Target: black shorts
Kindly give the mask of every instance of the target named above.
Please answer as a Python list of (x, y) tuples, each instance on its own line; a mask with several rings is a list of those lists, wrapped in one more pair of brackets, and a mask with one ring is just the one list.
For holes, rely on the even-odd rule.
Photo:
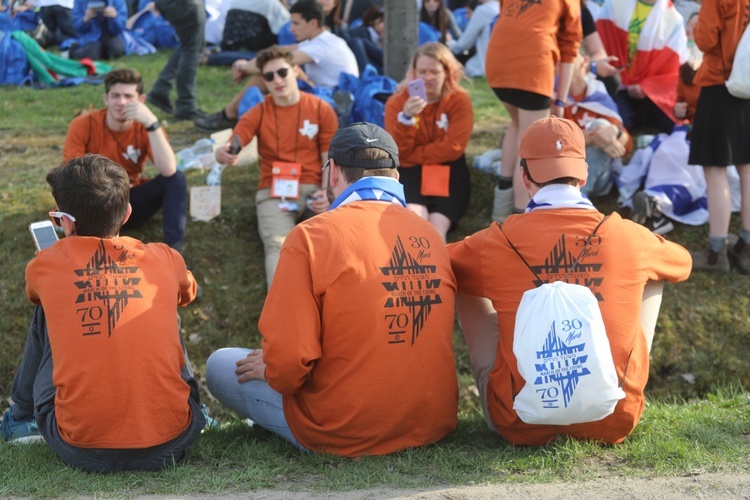
[(471, 187), (470, 176), (465, 157), (461, 157), (453, 162), (445, 163), (450, 165), (449, 197), (425, 196), (421, 195), (422, 166), (399, 168), (400, 181), (404, 187), (406, 202), (426, 206), (429, 213), (438, 212), (449, 218), (453, 224), (457, 223), (468, 207)]
[(737, 98), (730, 94), (725, 85), (717, 85), (702, 88), (700, 94), (693, 123), (688, 164), (704, 166), (726, 166), (750, 163), (750, 141), (748, 135), (750, 128), (750, 100)]
[(522, 109), (532, 111), (550, 109), (552, 101), (550, 97), (535, 93), (519, 89), (499, 88), (492, 88), (496, 95), (501, 101)]

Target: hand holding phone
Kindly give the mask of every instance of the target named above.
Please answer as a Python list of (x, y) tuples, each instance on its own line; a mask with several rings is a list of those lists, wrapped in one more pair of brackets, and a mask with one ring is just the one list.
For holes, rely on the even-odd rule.
[(237, 135), (233, 135), (230, 142), (230, 146), (228, 152), (229, 154), (233, 155), (237, 155), (241, 151), (242, 147), (239, 137)]
[(57, 235), (54, 227), (51, 221), (46, 221), (33, 222), (28, 226), (31, 233), (36, 247), (38, 251), (48, 248), (58, 241)]
[(420, 78), (408, 82), (408, 92), (410, 96), (418, 96), (426, 102), (427, 100), (426, 93), (423, 80)]

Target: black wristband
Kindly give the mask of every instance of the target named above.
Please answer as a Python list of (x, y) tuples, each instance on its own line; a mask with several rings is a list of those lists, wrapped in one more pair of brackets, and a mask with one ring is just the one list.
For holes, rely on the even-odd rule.
[(144, 129), (148, 132), (152, 132), (158, 130), (161, 126), (159, 119)]

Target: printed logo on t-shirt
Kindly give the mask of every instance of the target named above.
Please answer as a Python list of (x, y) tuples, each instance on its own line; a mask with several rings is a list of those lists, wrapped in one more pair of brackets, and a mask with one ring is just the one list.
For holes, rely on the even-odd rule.
[[(124, 246), (119, 245), (119, 249), (123, 252), (114, 259), (106, 252), (105, 243), (101, 240), (99, 246), (85, 268), (74, 270), (75, 274), (84, 279), (73, 282), (80, 292), (75, 302), (77, 317), (80, 321), (81, 332), (82, 336), (101, 335), (106, 328), (108, 338), (112, 336), (113, 331), (130, 300), (143, 298), (138, 288), (141, 278), (137, 276), (138, 267), (117, 264), (131, 258)], [(117, 244), (114, 250), (119, 250)]]
[[(600, 274), (603, 264), (600, 262), (596, 262), (602, 240), (600, 236), (594, 236), (587, 247), (587, 237), (581, 236), (575, 236), (575, 250), (569, 251), (564, 233), (552, 249), (542, 265), (531, 265), (532, 270), (544, 281), (534, 280), (534, 285), (538, 287), (545, 283), (551, 283), (559, 280), (588, 287), (600, 303), (605, 300), (600, 289), (604, 279)], [(570, 272), (583, 247), (586, 247), (573, 272)]]
[(435, 304), (442, 304), (439, 290), (442, 279), (436, 277), (437, 266), (422, 263), (431, 257), (430, 242), (426, 237), (410, 236), (408, 240), (411, 251), (407, 250), (400, 237), (397, 238), (388, 266), (379, 269), (389, 280), (381, 282), (390, 296), (386, 299), (384, 319), (388, 330), (388, 344), (405, 344), (408, 338), (413, 347)]
[(141, 150), (136, 148), (132, 145), (128, 145), (127, 151), (122, 153), (123, 157), (127, 160), (129, 160), (135, 164), (138, 164), (141, 154)]
[(446, 113), (442, 113), (440, 117), (440, 120), (437, 120), (436, 123), (437, 127), (445, 131), (446, 132), (448, 131), (449, 123), (448, 117)]
[(316, 136), (319, 130), (319, 125), (312, 123), (311, 124), (309, 120), (305, 119), (303, 123), (303, 127), (299, 129), (300, 134), (307, 137), (311, 140)]

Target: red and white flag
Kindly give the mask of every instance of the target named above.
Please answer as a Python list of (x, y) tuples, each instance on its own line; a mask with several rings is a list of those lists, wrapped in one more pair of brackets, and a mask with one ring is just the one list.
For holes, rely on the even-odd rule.
[(618, 56), (620, 65), (630, 64), (620, 72), (623, 85), (638, 84), (649, 99), (677, 123), (673, 110), (676, 101), (679, 66), (687, 60), (687, 39), (683, 19), (670, 0), (657, 0), (643, 25), (637, 45), (637, 50), (633, 60), (629, 62), (628, 28), (639, 0), (606, 0), (602, 7), (596, 25), (608, 55)]

